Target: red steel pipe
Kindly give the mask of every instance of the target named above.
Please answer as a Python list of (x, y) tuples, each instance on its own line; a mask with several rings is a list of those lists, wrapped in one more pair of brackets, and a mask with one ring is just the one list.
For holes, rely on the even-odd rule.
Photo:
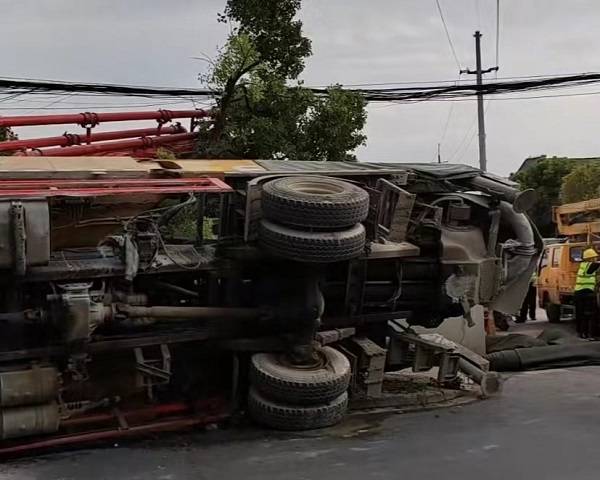
[(28, 139), (0, 142), (0, 151), (15, 151), (33, 148), (40, 148), (52, 146), (68, 147), (68, 146), (84, 144), (88, 142), (93, 142), (142, 137), (154, 135), (185, 133), (186, 129), (182, 126), (178, 124), (177, 125), (152, 128), (125, 130), (90, 134), (89, 138), (84, 134), (74, 134), (66, 133), (60, 136)]
[(178, 133), (180, 134), (165, 135), (127, 140), (107, 142), (101, 142), (89, 145), (55, 148), (51, 148), (43, 150), (36, 150), (20, 155), (23, 156), (91, 156), (113, 151), (128, 150), (132, 149), (154, 147), (187, 141), (191, 141), (197, 138), (197, 133)]
[(95, 431), (36, 440), (23, 444), (19, 444), (0, 448), (0, 458), (23, 455), (37, 451), (75, 445), (79, 446), (86, 444), (110, 440), (111, 441), (127, 438), (137, 437), (148, 433), (171, 432), (222, 421), (228, 417), (229, 413), (218, 413), (212, 414), (170, 419), (137, 426), (132, 426), (127, 429), (116, 429)]
[(85, 112), (76, 114), (44, 115), (20, 116), (10, 116), (0, 117), (0, 126), (9, 127), (60, 124), (68, 124), (72, 123), (84, 126), (94, 126), (102, 122), (136, 121), (137, 120), (156, 120), (164, 123), (176, 118), (203, 118), (211, 115), (211, 112), (205, 110), (198, 109), (194, 110), (174, 110), (140, 111), (112, 112), (104, 113)]
[[(168, 404), (160, 404), (150, 407), (138, 409), (131, 412), (127, 412), (127, 417), (129, 422), (130, 417), (143, 418), (155, 418), (161, 416), (168, 416), (183, 415), (189, 413), (192, 408), (191, 405), (184, 403), (172, 403)], [(77, 426), (104, 422), (108, 422), (118, 420), (114, 412), (105, 412), (103, 413), (89, 414), (79, 417), (66, 419), (61, 422), (61, 427), (71, 428)]]

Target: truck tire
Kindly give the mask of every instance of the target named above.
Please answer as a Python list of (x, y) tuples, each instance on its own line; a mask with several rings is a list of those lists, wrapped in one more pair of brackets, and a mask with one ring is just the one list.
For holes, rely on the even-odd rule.
[(259, 242), (264, 249), (272, 255), (302, 262), (319, 263), (328, 263), (348, 260), (360, 256), (364, 249), (366, 238), (366, 232), (362, 224), (357, 224), (350, 228), (339, 232), (309, 232), (296, 230), (264, 220), (260, 223)]
[(340, 422), (346, 413), (348, 405), (348, 396), (346, 392), (329, 402), (311, 406), (295, 406), (275, 402), (266, 398), (255, 389), (250, 389), (248, 400), (248, 409), (251, 416), (256, 422), (278, 430), (307, 430), (321, 428), (333, 425)]
[(305, 369), (286, 363), (284, 355), (271, 353), (257, 353), (252, 356), (250, 370), (250, 381), (254, 388), (268, 398), (288, 404), (299, 405), (309, 405), (326, 403), (338, 397), (348, 389), (351, 375), (350, 363), (345, 355), (331, 347), (326, 347), (317, 350), (322, 362), (318, 367)]
[(561, 305), (548, 302), (545, 307), (546, 314), (548, 319), (549, 323), (559, 323), (561, 319)]
[(265, 218), (291, 227), (339, 229), (352, 226), (366, 219), (369, 209), (369, 194), (363, 189), (350, 183), (341, 180), (325, 177), (297, 176), (276, 179), (264, 184), (262, 192), (262, 210)]

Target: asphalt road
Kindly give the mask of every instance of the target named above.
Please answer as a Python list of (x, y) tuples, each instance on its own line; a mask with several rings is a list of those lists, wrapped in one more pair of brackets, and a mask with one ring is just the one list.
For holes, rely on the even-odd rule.
[(163, 438), (140, 443), (57, 454), (0, 465), (0, 480), (141, 479), (175, 480), (186, 479), (328, 479), (459, 479), (513, 480), (526, 479), (597, 479), (600, 468), (600, 431), (598, 427), (600, 407), (600, 367), (579, 368), (518, 374), (508, 378), (502, 397), (453, 408), (409, 414), (377, 414), (352, 416), (341, 426), (311, 434), (275, 434), (255, 429), (218, 430)]

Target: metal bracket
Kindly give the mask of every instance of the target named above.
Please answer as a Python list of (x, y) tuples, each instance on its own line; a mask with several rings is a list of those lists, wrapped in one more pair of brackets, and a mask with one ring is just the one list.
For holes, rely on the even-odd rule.
[(410, 193), (384, 178), (377, 179), (376, 188), (379, 192), (379, 198), (377, 209), (375, 227), (375, 241), (380, 242), (387, 240), (394, 242), (401, 242), (405, 241), (410, 218), (415, 201), (416, 195)]
[(356, 368), (353, 368), (355, 379), (355, 387), (358, 392), (363, 394), (368, 398), (376, 398), (381, 396), (382, 392), (387, 350), (381, 347), (366, 337), (352, 337), (347, 346), (356, 360)]
[(141, 374), (138, 378), (138, 386), (146, 388), (149, 399), (153, 399), (153, 387), (159, 385), (164, 385), (169, 383), (171, 378), (171, 355), (167, 344), (160, 344), (160, 358), (154, 359), (146, 359), (141, 347), (134, 348), (134, 352), (136, 361), (136, 369)]
[(390, 336), (388, 366), (395, 368), (405, 368), (411, 366), (414, 372), (428, 371), (434, 367), (438, 366), (438, 381), (443, 384), (451, 382), (458, 376), (460, 354), (456, 352), (454, 346), (446, 345), (441, 342), (434, 342), (405, 329), (399, 324), (395, 322), (390, 322)]

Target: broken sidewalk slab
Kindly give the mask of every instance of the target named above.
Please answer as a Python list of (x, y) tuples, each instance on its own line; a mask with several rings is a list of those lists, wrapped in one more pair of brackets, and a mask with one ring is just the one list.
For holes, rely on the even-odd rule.
[(438, 367), (437, 381), (442, 385), (448, 385), (457, 380), (459, 370), (480, 386), (482, 396), (486, 397), (499, 393), (502, 386), (502, 380), (496, 372), (489, 372), (489, 362), (482, 357), (438, 334), (424, 334), (418, 335), (391, 321), (388, 366), (392, 368), (396, 365), (406, 367), (411, 359), (413, 372), (422, 372), (429, 371), (434, 367)]
[(353, 397), (350, 403), (350, 409), (354, 411), (381, 408), (392, 408), (404, 411), (414, 411), (449, 406), (474, 401), (479, 397), (477, 390), (473, 388), (455, 389), (443, 388), (436, 384), (431, 377), (410, 375), (397, 372), (392, 372), (385, 375), (382, 395), (377, 398), (369, 398), (358, 396)]

